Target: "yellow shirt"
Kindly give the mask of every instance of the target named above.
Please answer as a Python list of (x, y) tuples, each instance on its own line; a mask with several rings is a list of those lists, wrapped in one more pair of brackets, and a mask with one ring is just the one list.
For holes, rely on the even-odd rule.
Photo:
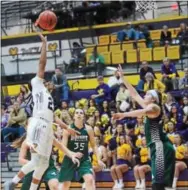
[[(165, 91), (165, 85), (160, 81), (156, 79), (154, 79), (154, 88), (152, 88), (162, 93)], [(146, 83), (144, 85), (144, 90), (145, 92), (149, 90), (151, 89), (149, 89), (149, 85), (150, 84)]]
[(117, 157), (125, 157), (128, 153), (132, 151), (131, 146), (128, 144), (124, 144), (122, 145), (117, 148)]

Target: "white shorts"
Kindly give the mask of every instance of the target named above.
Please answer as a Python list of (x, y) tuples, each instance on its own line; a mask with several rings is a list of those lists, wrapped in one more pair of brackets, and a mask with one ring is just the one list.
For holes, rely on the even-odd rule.
[(50, 157), (52, 151), (52, 147), (54, 138), (53, 128), (52, 127), (52, 123), (39, 118), (36, 118), (32, 117), (29, 121), (27, 131), (26, 143), (35, 150), (38, 154), (48, 157)]

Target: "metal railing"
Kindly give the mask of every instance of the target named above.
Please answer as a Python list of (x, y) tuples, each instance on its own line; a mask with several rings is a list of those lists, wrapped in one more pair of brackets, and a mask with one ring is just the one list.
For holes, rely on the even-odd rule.
[[(11, 27), (18, 26), (24, 26), (27, 28), (32, 28), (32, 24), (31, 22), (21, 23), (10, 23), (10, 20), (17, 18), (19, 22), (19, 20), (23, 19), (23, 15), (25, 15), (29, 10), (30, 12), (32, 8), (35, 9), (40, 8), (44, 4), (47, 2), (33, 2), (33, 6), (31, 3), (31, 7), (24, 8), (20, 2), (22, 1), (18, 1), (18, 2), (11, 5), (7, 8), (3, 10), (1, 14), (2, 20), (1, 25), (2, 23), (3, 30), (5, 30), (5, 36), (6, 34), (6, 29)], [(152, 17), (153, 19), (158, 18), (164, 16), (169, 16), (165, 13), (169, 12), (171, 16), (173, 14), (181, 16), (181, 15), (188, 16), (188, 1), (185, 1), (180, 4), (179, 3), (178, 9), (173, 11), (171, 6), (168, 6), (158, 7), (158, 9), (152, 11)], [(132, 21), (140, 19), (146, 19), (144, 14), (138, 13), (137, 11), (133, 11), (133, 14), (127, 19), (126, 20)], [(74, 24), (76, 28), (77, 27), (80, 26), (80, 22), (76, 20)], [(89, 24), (86, 22), (81, 24), (84, 26), (85, 25), (86, 26)], [(92, 25), (96, 23), (91, 23)], [(32, 32), (32, 30), (28, 31), (31, 32)], [(110, 17), (110, 14), (106, 14), (109, 15)], [(64, 29), (66, 27), (65, 25)], [(107, 19), (108, 20), (111, 18)], [(169, 11), (170, 9), (170, 13)]]
[[(38, 64), (40, 56), (40, 52), (39, 49), (35, 52), (30, 52), (30, 53), (26, 50), (20, 53), (12, 53), (12, 55), (2, 55), (1, 58), (2, 62), (1, 66), (3, 67), (2, 71), (3, 71), (2, 75), (7, 76), (14, 75), (18, 75), (35, 73), (37, 72)], [(61, 68), (64, 72), (65, 73), (73, 74), (70, 69), (69, 71), (70, 65), (70, 61), (72, 57), (72, 51), (73, 49), (68, 48), (66, 49), (59, 49), (48, 51), (47, 52), (47, 62), (46, 71), (54, 71), (56, 67), (57, 68)], [(76, 68), (79, 73), (81, 73), (81, 68), (85, 67), (87, 64), (85, 51), (81, 51), (84, 52), (81, 54), (79, 63)], [(188, 59), (188, 55), (184, 54), (183, 57), (180, 50), (180, 58), (177, 63), (181, 62), (180, 64), (182, 71), (183, 69), (183, 61), (184, 59)], [(136, 62), (137, 72), (139, 71), (139, 67), (140, 63), (139, 58), (139, 53), (138, 56), (138, 61)], [(11, 52), (15, 48), (11, 48), (7, 51)], [(111, 63), (106, 66), (116, 66)], [(152, 60), (151, 63), (156, 63), (157, 61)], [(124, 65), (128, 65), (125, 60)], [(116, 44), (112, 44), (110, 45), (114, 45)], [(102, 54), (103, 56), (103, 53), (99, 53)]]

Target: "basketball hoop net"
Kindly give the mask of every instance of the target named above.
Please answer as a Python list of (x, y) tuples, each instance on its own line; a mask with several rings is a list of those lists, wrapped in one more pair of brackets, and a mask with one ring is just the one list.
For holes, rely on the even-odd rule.
[(151, 10), (157, 9), (157, 5), (156, 0), (143, 0), (139, 1), (135, 1), (136, 5), (136, 11), (143, 13), (148, 11)]

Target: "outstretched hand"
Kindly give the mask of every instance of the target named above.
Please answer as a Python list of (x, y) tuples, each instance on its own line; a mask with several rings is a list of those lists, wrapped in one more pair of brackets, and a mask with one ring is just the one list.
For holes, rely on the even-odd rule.
[(118, 67), (118, 71), (121, 78), (122, 77), (124, 76), (122, 67), (121, 66), (120, 64)]
[(47, 42), (47, 36), (45, 36), (43, 35), (41, 30), (37, 27), (34, 27), (34, 31), (38, 34), (42, 42)]
[(76, 166), (79, 167), (80, 163), (79, 159), (82, 158), (83, 154), (79, 152), (75, 153), (73, 153), (71, 157), (73, 163), (78, 165)]
[(77, 131), (69, 127), (70, 128), (67, 128), (68, 133), (71, 135), (76, 136), (76, 135), (80, 135), (80, 132)]

